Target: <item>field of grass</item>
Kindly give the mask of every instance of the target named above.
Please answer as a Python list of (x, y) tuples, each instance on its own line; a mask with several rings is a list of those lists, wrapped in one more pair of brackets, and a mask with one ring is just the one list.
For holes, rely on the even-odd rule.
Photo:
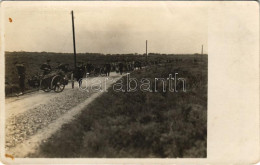
[[(70, 123), (63, 125), (61, 129), (41, 145), (37, 153), (29, 155), (29, 157), (96, 157), (101, 158), (105, 157), (110, 158), (163, 158), (167, 157), (172, 158), (180, 157), (193, 158), (205, 158), (207, 146), (207, 73), (207, 56), (202, 56), (197, 63), (190, 56), (191, 60), (184, 60), (181, 62), (175, 62), (154, 66), (148, 67), (142, 70), (137, 70), (131, 73), (131, 77), (137, 78), (139, 80), (144, 77), (153, 80), (155, 77), (166, 78), (171, 74), (178, 73), (178, 76), (186, 79), (187, 85), (186, 92), (181, 91), (181, 87), (178, 86), (178, 92), (162, 92), (162, 83), (156, 84), (160, 92), (144, 92), (140, 91), (134, 92), (116, 92), (111, 88), (106, 92), (95, 100), (78, 116)], [(126, 82), (126, 76), (121, 79)], [(156, 82), (152, 81), (153, 86)]]

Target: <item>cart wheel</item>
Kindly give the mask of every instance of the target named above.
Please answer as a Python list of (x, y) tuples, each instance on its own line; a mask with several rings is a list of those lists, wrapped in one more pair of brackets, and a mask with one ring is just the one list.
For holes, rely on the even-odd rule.
[(63, 81), (64, 81), (62, 77), (60, 76), (55, 76), (54, 78), (53, 76), (52, 83), (52, 89), (56, 92), (58, 93), (63, 91), (65, 87), (65, 85)]

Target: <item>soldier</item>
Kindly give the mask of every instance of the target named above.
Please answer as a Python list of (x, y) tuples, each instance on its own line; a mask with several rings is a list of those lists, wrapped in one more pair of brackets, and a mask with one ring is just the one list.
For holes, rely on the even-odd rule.
[(131, 64), (131, 71), (134, 71), (135, 67), (134, 68), (135, 62), (136, 61), (132, 61)]
[(18, 74), (19, 81), (20, 93), (17, 95), (22, 95), (24, 94), (25, 86), (25, 69), (26, 71), (24, 64), (25, 63), (18, 63), (17, 60), (14, 64), (17, 70)]
[(85, 69), (83, 65), (83, 62), (78, 62), (78, 66), (76, 67), (76, 71), (75, 76), (77, 81), (78, 81), (80, 87), (82, 83), (82, 80), (80, 80), (84, 77), (85, 71)]
[(47, 61), (46, 59), (46, 62), (42, 64), (40, 68), (43, 72), (43, 81), (39, 84), (41, 84), (40, 86), (45, 89), (51, 89), (51, 77), (50, 72), (51, 74), (52, 69), (50, 65), (50, 61), (52, 61), (48, 59)]
[(135, 68), (140, 69), (142, 69), (141, 62), (139, 61), (135, 61)]
[(48, 59), (46, 62), (47, 63), (42, 64), (40, 69), (43, 70), (43, 74), (44, 76), (50, 73), (51, 72), (51, 68), (50, 63), (51, 60)]
[(106, 71), (106, 76), (110, 76), (111, 66), (111, 64), (110, 63), (106, 63), (105, 65)]
[(119, 65), (119, 71), (122, 76), (123, 70), (123, 68), (124, 66), (122, 62), (121, 62), (117, 65)]
[(86, 72), (90, 74), (93, 70), (94, 67), (93, 64), (88, 62), (86, 65)]
[(114, 64), (115, 72), (118, 73), (119, 73), (119, 67), (118, 62), (115, 62)]

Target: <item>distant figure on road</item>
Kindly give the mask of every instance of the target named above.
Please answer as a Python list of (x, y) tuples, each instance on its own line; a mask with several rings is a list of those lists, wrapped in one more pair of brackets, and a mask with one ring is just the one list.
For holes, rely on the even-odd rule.
[(122, 62), (120, 62), (119, 65), (119, 71), (122, 76), (123, 70), (123, 68), (124, 66)]
[(114, 66), (116, 73), (119, 73), (119, 64), (120, 63), (116, 62), (115, 61)]
[(50, 73), (51, 72), (51, 68), (50, 63), (51, 60), (47, 60), (44, 64), (42, 64), (40, 69), (43, 70), (43, 74), (44, 76)]
[(105, 64), (106, 76), (110, 76), (111, 68), (111, 64), (109, 63), (107, 63)]
[(22, 95), (24, 94), (25, 86), (25, 69), (26, 71), (24, 64), (25, 63), (18, 63), (17, 60), (14, 64), (17, 70), (18, 74), (19, 81), (20, 93), (17, 95)]
[(86, 65), (86, 72), (90, 74), (91, 74), (91, 73), (94, 69), (94, 65), (93, 64), (88, 62)]
[(142, 69), (142, 65), (140, 61), (135, 61), (134, 65), (136, 65), (134, 67), (138, 69)]
[(82, 81), (79, 81), (84, 77), (85, 71), (85, 67), (83, 66), (83, 62), (78, 62), (78, 66), (76, 67), (75, 76), (75, 77), (79, 84), (80, 87), (82, 83)]

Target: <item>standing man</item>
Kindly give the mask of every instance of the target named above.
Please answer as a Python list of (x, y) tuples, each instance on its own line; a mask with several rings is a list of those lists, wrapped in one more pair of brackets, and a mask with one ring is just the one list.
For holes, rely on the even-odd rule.
[(121, 62), (119, 64), (119, 71), (122, 76), (124, 64)]
[(110, 76), (111, 68), (111, 64), (110, 63), (106, 63), (105, 68), (106, 66), (106, 76)]
[(84, 77), (85, 73), (85, 69), (83, 65), (83, 62), (78, 62), (78, 66), (76, 67), (75, 76), (75, 77), (79, 84), (79, 86), (81, 86), (83, 77)]
[(19, 95), (23, 95), (24, 94), (25, 86), (25, 68), (24, 63), (18, 63), (17, 60), (14, 64), (16, 68), (18, 73), (19, 82), (20, 94), (19, 92), (18, 97)]

